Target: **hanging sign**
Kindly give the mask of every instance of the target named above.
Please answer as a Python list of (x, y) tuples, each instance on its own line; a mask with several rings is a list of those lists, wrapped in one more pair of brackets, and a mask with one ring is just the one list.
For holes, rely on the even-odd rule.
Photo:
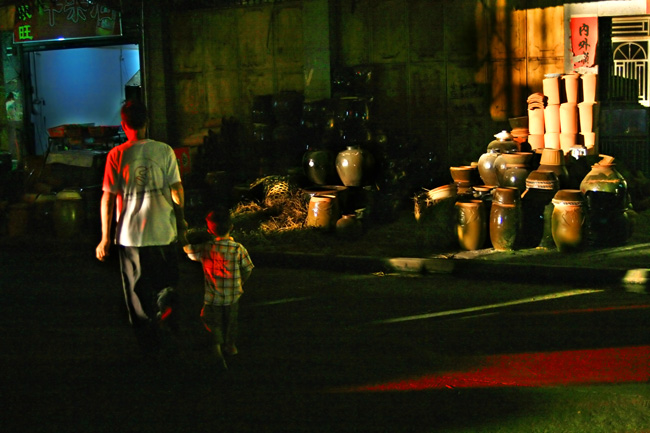
[(590, 67), (594, 66), (596, 59), (596, 50), (598, 39), (598, 16), (585, 16), (583, 17), (572, 17), (570, 21), (571, 43), (572, 51), (574, 58), (573, 66), (574, 70), (584, 67)]
[(102, 5), (100, 1), (84, 0), (20, 0), (16, 4), (14, 31), (14, 43), (23, 43), (74, 39), (121, 36), (121, 21), (119, 12)]

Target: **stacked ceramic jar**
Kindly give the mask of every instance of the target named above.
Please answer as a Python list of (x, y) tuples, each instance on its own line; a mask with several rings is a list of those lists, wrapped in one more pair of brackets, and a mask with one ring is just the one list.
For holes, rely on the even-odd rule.
[(558, 74), (547, 74), (543, 80), (543, 89), (544, 95), (547, 99), (547, 104), (544, 115), (545, 119), (545, 133), (544, 148), (562, 149), (567, 153), (570, 148), (575, 144), (578, 130), (577, 99), (577, 74), (570, 74), (566, 75)]
[(599, 107), (596, 97), (597, 74), (581, 74), (580, 79), (582, 86), (582, 100), (578, 105), (579, 115), (580, 133), (585, 147), (589, 155), (598, 155), (598, 150), (596, 144)]
[(532, 150), (536, 151), (545, 147), (545, 117), (546, 97), (541, 93), (537, 92), (532, 94), (527, 99), (528, 109), (528, 127), (529, 133), (528, 138), (528, 142)]

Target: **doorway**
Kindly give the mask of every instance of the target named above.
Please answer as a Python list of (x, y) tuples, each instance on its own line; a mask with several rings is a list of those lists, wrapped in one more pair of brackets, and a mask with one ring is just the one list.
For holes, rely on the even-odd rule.
[[(120, 108), (127, 96), (127, 84), (138, 75), (140, 64), (139, 46), (135, 44), (124, 44), (98, 47), (55, 49), (25, 52), (27, 66), (29, 70), (31, 93), (28, 103), (30, 120), (34, 130), (34, 144), (33, 155), (45, 155), (52, 145), (51, 134), (54, 129), (63, 125), (70, 125), (86, 127), (115, 126), (120, 125)], [(92, 146), (94, 138), (87, 135), (65, 146), (77, 147)]]

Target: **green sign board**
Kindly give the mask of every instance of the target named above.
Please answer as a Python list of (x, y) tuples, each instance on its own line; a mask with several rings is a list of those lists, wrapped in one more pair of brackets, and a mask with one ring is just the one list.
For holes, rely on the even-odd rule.
[(94, 38), (121, 36), (121, 21), (119, 12), (102, 5), (100, 1), (86, 0), (24, 0), (16, 2), (14, 33), (14, 43), (23, 43), (62, 40)]

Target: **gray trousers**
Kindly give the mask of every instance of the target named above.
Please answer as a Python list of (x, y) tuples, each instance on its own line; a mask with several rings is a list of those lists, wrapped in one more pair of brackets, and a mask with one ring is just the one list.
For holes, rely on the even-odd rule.
[(178, 298), (173, 288), (177, 286), (179, 278), (178, 261), (178, 255), (176, 243), (164, 246), (132, 247), (119, 246), (120, 265), (125, 299), (129, 321), (136, 330), (136, 336), (146, 350), (158, 344), (157, 328), (161, 319), (168, 319), (172, 322), (176, 321), (178, 306)]

